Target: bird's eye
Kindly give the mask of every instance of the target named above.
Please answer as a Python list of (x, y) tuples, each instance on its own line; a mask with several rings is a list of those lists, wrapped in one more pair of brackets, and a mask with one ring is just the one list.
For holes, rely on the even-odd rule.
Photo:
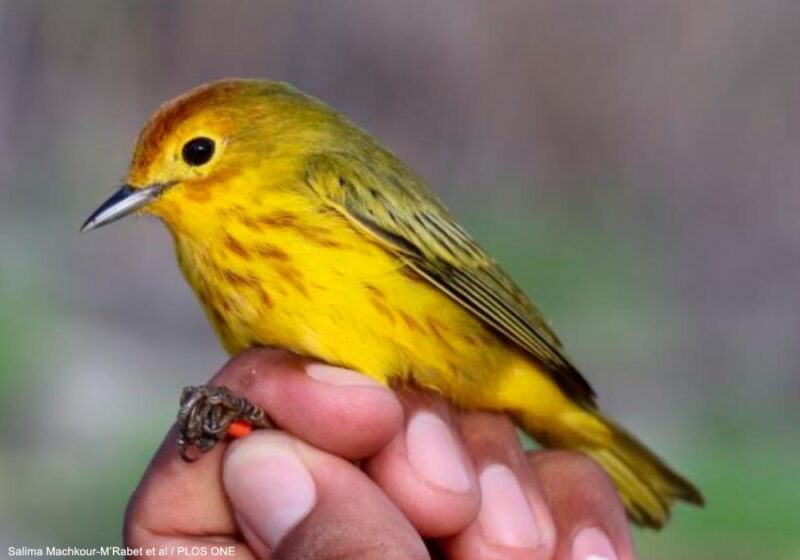
[(198, 137), (189, 141), (182, 147), (182, 155), (183, 159), (189, 166), (202, 166), (210, 160), (214, 154), (215, 144), (212, 139), (205, 137)]

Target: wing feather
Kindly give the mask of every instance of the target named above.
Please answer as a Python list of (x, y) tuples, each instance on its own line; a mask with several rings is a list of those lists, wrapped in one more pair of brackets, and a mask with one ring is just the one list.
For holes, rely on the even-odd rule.
[(559, 386), (571, 396), (589, 405), (594, 404), (594, 392), (567, 356), (559, 340), (538, 310), (496, 263), (477, 244), (434, 197), (421, 180), (391, 155), (381, 152), (372, 163), (344, 153), (329, 153), (316, 155), (309, 161), (306, 180), (311, 188), (358, 226), (404, 259), (412, 269), (514, 344), (521, 348), (542, 364)]

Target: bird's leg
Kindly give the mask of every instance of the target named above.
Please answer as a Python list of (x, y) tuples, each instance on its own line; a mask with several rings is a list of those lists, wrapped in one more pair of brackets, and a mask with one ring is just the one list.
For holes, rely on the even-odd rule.
[(180, 456), (187, 462), (195, 460), (188, 452), (192, 446), (204, 453), (210, 451), (218, 441), (222, 440), (228, 435), (228, 431), (235, 422), (243, 422), (254, 428), (272, 428), (273, 424), (262, 409), (223, 386), (217, 386), (187, 386), (182, 391), (177, 419), (179, 431), (177, 445)]

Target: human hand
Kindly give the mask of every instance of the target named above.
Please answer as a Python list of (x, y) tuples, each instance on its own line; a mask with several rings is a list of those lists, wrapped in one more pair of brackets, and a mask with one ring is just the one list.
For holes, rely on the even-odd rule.
[(253, 349), (232, 360), (210, 382), (226, 386), (263, 408), (284, 431), (259, 431), (229, 445), (219, 445), (192, 465), (183, 462), (176, 452), (174, 427), (163, 443), (129, 504), (125, 525), (125, 542), (130, 547), (206, 546), (231, 544), (238, 558), (359, 558), (427, 558), (426, 542), (440, 557), (455, 559), (633, 559), (624, 511), (610, 481), (600, 468), (582, 455), (558, 451), (523, 452), (512, 423), (505, 416), (476, 412), (456, 412), (437, 396), (410, 390), (394, 392), (357, 373), (317, 364), (275, 350)]

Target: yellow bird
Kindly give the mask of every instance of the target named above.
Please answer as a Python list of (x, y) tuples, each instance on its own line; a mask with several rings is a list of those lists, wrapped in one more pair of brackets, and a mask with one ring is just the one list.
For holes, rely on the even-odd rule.
[(661, 528), (675, 499), (702, 505), (700, 491), (599, 410), (593, 392), (542, 315), (493, 259), (469, 236), (431, 192), (422, 179), (369, 135), (324, 103), (282, 83), (253, 80), (230, 80), (203, 85), (160, 107), (141, 132), (125, 184), (88, 219), (82, 230), (89, 230), (134, 212), (157, 215), (172, 233), (180, 266), (228, 352), (235, 354), (257, 345), (281, 348), (358, 371), (387, 384), (409, 383), (437, 392), (459, 407), (507, 412), (540, 444), (583, 452), (600, 464), (614, 481), (633, 522)]

